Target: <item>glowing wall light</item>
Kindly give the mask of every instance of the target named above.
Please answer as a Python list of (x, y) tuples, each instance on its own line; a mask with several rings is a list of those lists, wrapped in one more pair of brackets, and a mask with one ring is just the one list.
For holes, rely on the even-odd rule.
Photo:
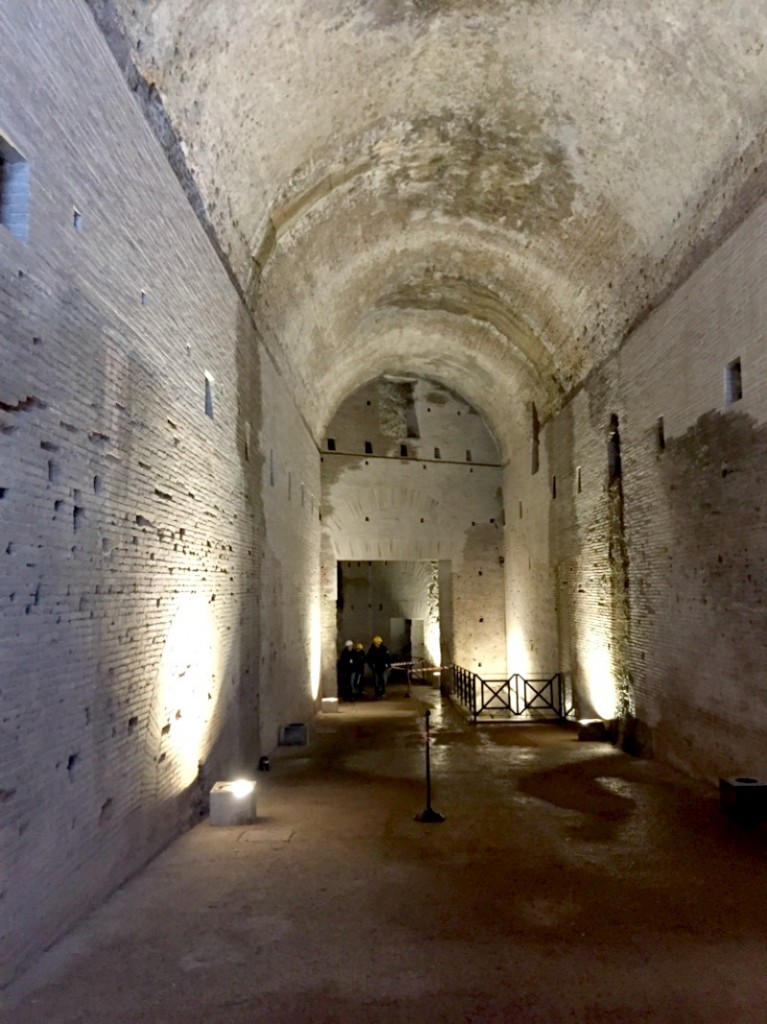
[(162, 726), (163, 752), (176, 767), (180, 789), (188, 786), (197, 776), (199, 764), (205, 760), (209, 751), (211, 722), (217, 701), (218, 687), (215, 679), (216, 639), (207, 596), (202, 594), (179, 595), (166, 639), (160, 667), (157, 714)]
[(312, 699), (316, 700), (319, 694), (321, 671), (322, 637), (321, 611), (319, 601), (315, 600), (312, 606), (310, 621), (310, 686)]
[(592, 635), (588, 638), (585, 650), (580, 658), (583, 666), (582, 693), (598, 716), (604, 719), (616, 717), (618, 706), (618, 690), (613, 669), (612, 658), (606, 639), (600, 636)]

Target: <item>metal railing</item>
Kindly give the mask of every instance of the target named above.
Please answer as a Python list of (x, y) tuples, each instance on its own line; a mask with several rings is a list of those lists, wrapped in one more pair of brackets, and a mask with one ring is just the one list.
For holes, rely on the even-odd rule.
[(481, 716), (494, 717), (565, 720), (574, 712), (566, 692), (563, 674), (557, 673), (550, 677), (525, 677), (517, 672), (506, 678), (484, 678), (459, 666), (453, 665), (453, 694), (476, 722)]

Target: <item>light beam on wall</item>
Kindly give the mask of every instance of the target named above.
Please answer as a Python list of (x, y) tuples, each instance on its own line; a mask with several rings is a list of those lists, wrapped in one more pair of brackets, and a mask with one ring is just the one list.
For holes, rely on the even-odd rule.
[(310, 621), (310, 678), (311, 696), (313, 700), (317, 699), (319, 693), (321, 672), (322, 634), (321, 612), (319, 600), (315, 600), (312, 605)]
[(161, 727), (162, 752), (176, 772), (181, 790), (191, 784), (197, 776), (199, 764), (205, 761), (209, 752), (211, 725), (218, 695), (218, 685), (215, 678), (216, 650), (216, 637), (207, 596), (203, 594), (179, 595), (166, 639), (160, 669), (157, 714)]
[(607, 642), (604, 637), (592, 634), (587, 640), (581, 660), (583, 667), (582, 692), (599, 718), (608, 719), (616, 716), (618, 708), (618, 691), (613, 668), (611, 653)]
[(509, 673), (518, 673), (524, 676), (529, 675), (530, 664), (529, 659), (529, 649), (528, 644), (519, 626), (511, 626), (507, 634), (507, 668)]

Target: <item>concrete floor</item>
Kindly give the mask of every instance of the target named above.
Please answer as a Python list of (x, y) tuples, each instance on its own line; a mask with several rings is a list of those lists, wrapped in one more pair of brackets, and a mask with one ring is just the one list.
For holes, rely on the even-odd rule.
[[(382, 1022), (542, 1022), (739, 1022), (767, 1022), (767, 896), (764, 830), (743, 831), (721, 817), (715, 790), (600, 744), (578, 743), (573, 732), (550, 726), (469, 726), (435, 691), (418, 686), (410, 700), (396, 689), (385, 702), (354, 705), (316, 719), (308, 748), (282, 748), (271, 757), (272, 772), (259, 775), (259, 822), (250, 828), (214, 829), (205, 823), (183, 836), (4, 993), (3, 1024), (193, 1024)], [(448, 819), (441, 825), (420, 825), (412, 817), (425, 806), (422, 727), (425, 708), (433, 708), (433, 805)]]

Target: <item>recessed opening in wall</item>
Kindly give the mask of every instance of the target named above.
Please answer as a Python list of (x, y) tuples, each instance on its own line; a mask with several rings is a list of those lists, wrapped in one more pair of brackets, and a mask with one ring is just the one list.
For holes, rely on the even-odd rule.
[(666, 445), (665, 434), (664, 419), (662, 416), (657, 418), (656, 427), (656, 439), (657, 449), (661, 451), (665, 450)]
[(408, 446), (405, 444), (401, 444), (400, 447), (400, 456), (403, 457), (407, 457), (408, 455)]
[(29, 208), (30, 166), (20, 153), (4, 138), (0, 135), (0, 223), (5, 227), (19, 240), (26, 243), (29, 235)]
[(212, 419), (214, 418), (214, 378), (207, 370), (205, 373), (204, 409), (207, 416)]
[(557, 495), (557, 480), (556, 475), (553, 475), (551, 479), (551, 495), (552, 499), (556, 499)]
[(150, 301), (148, 293), (144, 290), (141, 290), (140, 295), (140, 301), (142, 306), (148, 306)]
[(82, 232), (84, 228), (83, 214), (75, 208), (73, 210), (73, 225), (74, 229), (78, 232)]
[(373, 447), (371, 441), (364, 441), (364, 454), (373, 454)]
[(327, 444), (326, 446), (328, 451), (336, 451), (336, 442), (334, 438), (327, 438)]
[(434, 459), (436, 460), (440, 460), (442, 456), (441, 455), (441, 450), (439, 447), (435, 447), (434, 450)]
[(540, 461), (540, 423), (535, 403), (532, 403), (531, 414), (531, 474), (535, 474), (539, 471)]
[(608, 464), (608, 475), (610, 484), (621, 477), (621, 451), (618, 416), (615, 413), (611, 414), (608, 429), (608, 442), (607, 446)]
[(246, 461), (250, 461), (251, 441), (251, 436), (252, 430), (250, 421), (245, 421), (244, 428), (244, 452)]
[(582, 477), (581, 468), (579, 465), (576, 469), (576, 487), (577, 493), (582, 493)]
[(472, 459), (472, 455), (471, 450), (466, 449), (466, 461), (471, 463)]
[(520, 500), (518, 504), (518, 516), (520, 520), (523, 518), (523, 504), (521, 500)]
[(725, 401), (728, 405), (738, 401), (743, 398), (742, 381), (742, 374), (741, 359), (737, 358), (728, 364), (725, 369)]

